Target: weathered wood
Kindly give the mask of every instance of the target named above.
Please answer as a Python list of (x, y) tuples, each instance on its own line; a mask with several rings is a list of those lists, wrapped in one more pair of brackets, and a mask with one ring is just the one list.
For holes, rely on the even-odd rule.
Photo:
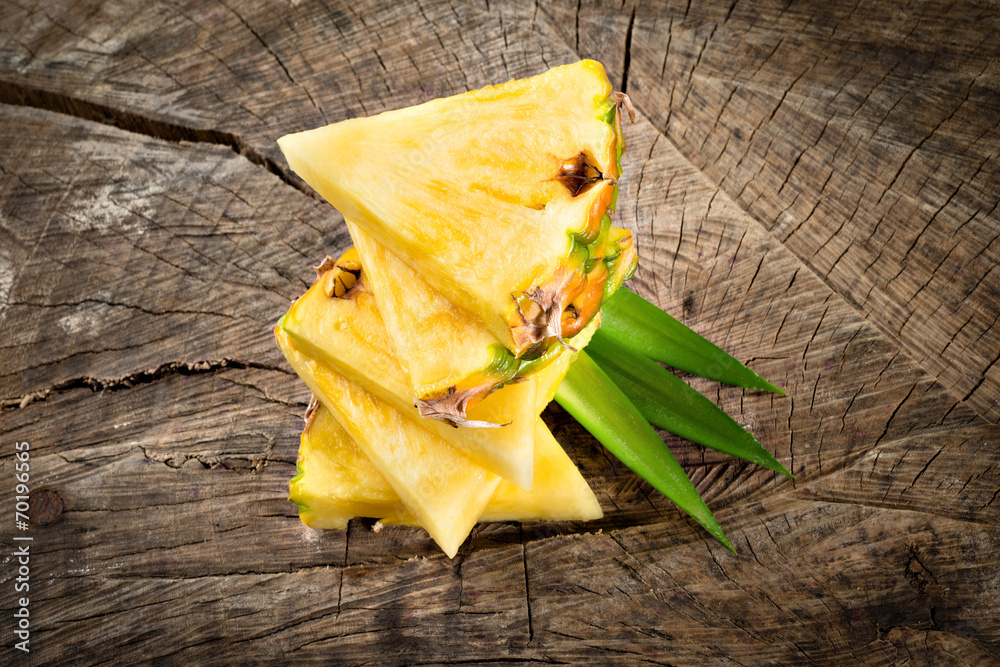
[(726, 2), (670, 2), (636, 6), (631, 23), (622, 26), (619, 2), (563, 3), (551, 10), (563, 41), (579, 44), (580, 54), (600, 58), (609, 43), (629, 47), (628, 92), (639, 109), (698, 167), (833, 288), (941, 382), (993, 422), (1000, 420), (1000, 251), (1000, 151), (1000, 11), (977, 2), (882, 3), (830, 2), (825, 3)]
[(52, 387), (128, 383), (128, 375), (174, 363), (221, 365), (229, 360), (275, 367), (282, 357), (262, 332), (309, 283), (310, 265), (349, 242), (342, 226), (332, 225), (330, 207), (302, 196), (291, 202), (281, 194), (289, 189), (282, 181), (224, 147), (196, 144), (179, 153), (175, 145), (51, 113), (8, 108), (2, 154), (3, 244), (10, 254), (3, 272), (9, 279), (0, 330), (8, 350), (0, 374), (0, 396), (16, 402)]
[[(572, 7), (425, 5), (411, 9), (358, 5), (145, 5), (126, 11), (49, 5), (0, 7), (0, 267), (0, 433), (0, 479), (13, 479), (12, 442), (31, 441), (33, 483), (57, 491), (66, 506), (58, 522), (32, 530), (32, 660), (204, 663), (316, 661), (350, 664), (489, 661), (699, 664), (989, 664), (1000, 661), (998, 526), (1000, 428), (987, 422), (977, 392), (968, 398), (866, 305), (782, 234), (721, 175), (729, 159), (692, 156), (678, 135), (717, 135), (694, 102), (644, 100), (655, 39), (697, 25), (696, 19), (651, 21), (649, 8), (627, 6), (609, 19), (601, 6)], [(594, 488), (607, 516), (597, 523), (484, 524), (449, 562), (419, 530), (391, 527), (376, 535), (358, 520), (345, 533), (307, 531), (286, 499), (306, 391), (282, 363), (269, 329), (310, 278), (309, 263), (348, 244), (339, 216), (287, 173), (272, 141), (280, 133), (540, 71), (592, 48), (602, 48), (612, 77), (623, 77), (650, 120), (631, 126), (619, 216), (636, 233), (642, 258), (633, 286), (785, 388), (787, 397), (745, 392), (687, 378), (753, 431), (797, 476), (793, 481), (668, 436), (666, 440), (695, 481), (739, 551), (731, 555), (620, 464), (556, 406), (543, 415)], [(861, 219), (831, 212), (808, 219), (832, 239), (853, 232)], [(8, 563), (0, 565), (0, 607), (15, 607)], [(794, 6), (768, 26), (799, 40)], [(746, 47), (724, 21), (710, 45)], [(719, 82), (698, 70), (689, 95), (696, 100)], [(789, 181), (803, 194), (823, 184), (793, 170)], [(960, 354), (958, 373), (980, 373), (979, 357)], [(755, 176), (756, 200), (785, 195)], [(844, 131), (869, 131), (864, 113)], [(971, 244), (984, 241), (979, 231), (965, 226)]]

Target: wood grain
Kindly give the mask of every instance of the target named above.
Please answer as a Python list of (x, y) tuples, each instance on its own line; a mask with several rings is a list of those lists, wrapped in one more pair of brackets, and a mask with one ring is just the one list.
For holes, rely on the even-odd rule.
[(562, 19), (553, 23), (565, 41), (580, 44), (580, 54), (599, 58), (609, 43), (629, 45), (628, 92), (635, 103), (680, 151), (846, 300), (948, 388), (992, 422), (1000, 421), (1000, 271), (1000, 194), (996, 185), (1000, 176), (1000, 16), (994, 7), (976, 2), (858, 3), (727, 2), (672, 2), (635, 8), (630, 30), (615, 20), (623, 14), (617, 3), (587, 3), (572, 24), (568, 5), (552, 11)]
[[(999, 427), (992, 423), (997, 340), (993, 261), (992, 159), (989, 125), (994, 74), (961, 78), (993, 48), (988, 16), (960, 5), (866, 28), (876, 8), (830, 33), (839, 5), (809, 23), (802, 7), (632, 7), (435, 3), (393, 8), (371, 4), (145, 3), (125, 10), (99, 3), (21, 3), (0, 6), (0, 245), (0, 479), (13, 479), (13, 441), (32, 442), (32, 484), (56, 490), (66, 506), (58, 522), (32, 530), (32, 662), (206, 664), (311, 662), (389, 665), (504, 661), (562, 664), (995, 664), (1000, 661)], [(685, 378), (747, 426), (796, 475), (794, 481), (665, 435), (739, 551), (731, 555), (609, 455), (557, 406), (543, 415), (595, 490), (607, 516), (597, 523), (483, 524), (451, 561), (419, 530), (391, 527), (376, 535), (360, 520), (341, 533), (305, 530), (286, 498), (307, 391), (279, 358), (269, 328), (311, 279), (310, 263), (349, 244), (339, 216), (289, 173), (272, 140), (280, 134), (542, 71), (581, 55), (599, 56), (640, 106), (639, 123), (630, 127), (618, 217), (637, 234), (641, 265), (632, 286), (784, 388), (783, 398)], [(952, 259), (936, 268), (928, 260), (967, 195), (981, 211), (955, 232)], [(809, 134), (821, 100), (844, 147)], [(894, 324), (891, 303), (936, 323), (920, 332)], [(9, 560), (0, 565), (0, 607), (15, 607)], [(814, 51), (827, 59), (802, 75), (782, 66)], [(984, 276), (951, 313), (946, 305), (978, 270)], [(947, 336), (955, 340), (936, 366), (925, 353)], [(933, 58), (922, 76), (906, 58), (914, 49)], [(922, 112), (909, 136), (904, 131), (919, 87)], [(980, 19), (965, 31), (946, 32), (958, 17)], [(884, 210), (865, 205), (875, 188), (885, 195)], [(854, 63), (852, 84), (829, 72)], [(783, 207), (802, 224), (795, 232), (776, 211)], [(902, 285), (926, 278), (926, 288), (910, 296)], [(866, 253), (880, 256), (866, 272), (856, 268)], [(878, 84), (891, 52), (902, 59)], [(905, 235), (927, 229), (910, 250)]]

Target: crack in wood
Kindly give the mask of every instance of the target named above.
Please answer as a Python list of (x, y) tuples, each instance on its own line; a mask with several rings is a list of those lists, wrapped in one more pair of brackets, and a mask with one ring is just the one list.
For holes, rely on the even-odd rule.
[(530, 644), (534, 638), (531, 603), (531, 597), (529, 583), (529, 575), (526, 544), (523, 541), (523, 526), (520, 528), (522, 541), (521, 546), (523, 571), (524, 575), (524, 584), (528, 632), (528, 638), (527, 643)]
[(152, 383), (172, 375), (210, 375), (229, 370), (241, 370), (254, 369), (272, 371), (290, 374), (288, 370), (281, 367), (261, 362), (223, 358), (215, 360), (205, 360), (190, 362), (168, 362), (152, 368), (135, 372), (119, 378), (99, 378), (87, 376), (71, 378), (37, 391), (26, 394), (20, 397), (4, 399), (0, 403), (0, 412), (25, 407), (34, 402), (45, 401), (51, 396), (79, 389), (89, 389), (95, 393), (112, 392)]
[(96, 304), (108, 306), (114, 308), (122, 308), (139, 311), (145, 314), (156, 316), (177, 315), (195, 315), (217, 317), (233, 320), (241, 319), (240, 317), (221, 312), (189, 309), (167, 309), (157, 310), (137, 304), (124, 303), (90, 297), (85, 297), (76, 301), (66, 302), (7, 301), (6, 306), (20, 306), (30, 308), (67, 308), (78, 307), (85, 304)]
[(70, 116), (115, 127), (133, 133), (173, 143), (188, 142), (224, 146), (251, 162), (278, 177), (281, 181), (314, 199), (318, 197), (314, 191), (282, 168), (273, 160), (245, 143), (235, 134), (219, 130), (196, 128), (160, 120), (122, 109), (118, 109), (65, 94), (32, 87), (0, 79), (0, 103), (15, 106), (29, 107)]
[(325, 123), (329, 123), (324, 111), (317, 104), (309, 90), (295, 80), (286, 66), (273, 49), (240, 13), (224, 2), (220, 0), (220, 4), (227, 8), (254, 37), (274, 60), (283, 72), (286, 78), (306, 95), (312, 105), (320, 114), (323, 118)]
[[(142, 453), (144, 458), (150, 462), (161, 463), (172, 469), (178, 470), (183, 469), (188, 462), (195, 461), (207, 470), (213, 470), (221, 468), (239, 473), (248, 472), (252, 474), (260, 473), (269, 463), (283, 463), (289, 465), (295, 465), (295, 461), (276, 459), (270, 458), (275, 446), (274, 439), (258, 432), (257, 434), (269, 442), (263, 453), (256, 455), (241, 455), (209, 456), (202, 454), (152, 454), (144, 447), (139, 444), (138, 448)], [(233, 466), (232, 462), (246, 462), (249, 466)]]
[(623, 71), (621, 85), (621, 93), (627, 93), (628, 79), (631, 56), (631, 47), (633, 28), (635, 22), (636, 6), (633, 6), (632, 12), (630, 16), (626, 32), (625, 39), (623, 66)]

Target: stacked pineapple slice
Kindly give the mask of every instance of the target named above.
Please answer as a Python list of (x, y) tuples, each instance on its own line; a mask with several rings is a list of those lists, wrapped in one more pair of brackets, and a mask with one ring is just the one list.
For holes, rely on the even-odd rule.
[[(477, 399), (516, 377), (522, 365), (582, 330), (636, 266), (631, 233), (611, 225), (622, 146), (619, 108), (622, 97), (613, 92), (600, 63), (583, 61), (535, 76), (372, 117), (354, 119), (278, 139), (289, 165), (344, 215), (385, 313), (386, 324), (410, 374), (421, 415), (462, 424)], [(458, 314), (459, 336), (439, 330), (441, 313)], [(435, 343), (452, 341), (446, 350)]]
[[(412, 396), (406, 373), (399, 362), (367, 282), (368, 274), (352, 248), (336, 261), (325, 261), (312, 288), (294, 304), (275, 329), (276, 342), (295, 371), (311, 389), (318, 405), (310, 408), (300, 450), (299, 474), (291, 484), (291, 499), (298, 504), (303, 522), (318, 527), (344, 527), (351, 516), (369, 516), (391, 523), (423, 526), (448, 556), (453, 556), (477, 520), (589, 520), (603, 515), (591, 490), (539, 418), (575, 354), (568, 350), (556, 349), (556, 358), (521, 381), (503, 387), (481, 401), (472, 413), (485, 418), (514, 415), (517, 422), (500, 428), (456, 428), (444, 422), (421, 417), (405, 396)], [(593, 326), (570, 340), (583, 345)], [(490, 470), (513, 470), (508, 480)], [(527, 460), (517, 458), (523, 450)]]
[[(715, 406), (653, 361), (668, 363), (702, 374), (722, 368), (718, 380), (779, 392), (729, 356), (627, 290), (612, 298), (636, 268), (636, 254), (631, 233), (612, 224), (623, 150), (622, 109), (632, 113), (626, 96), (613, 92), (600, 63), (585, 60), (532, 77), (368, 118), (355, 119), (278, 139), (289, 165), (343, 214), (355, 247), (317, 267), (318, 279), (278, 323), (274, 336), (289, 362), (313, 393), (290, 495), (307, 526), (342, 529), (353, 516), (373, 517), (387, 524), (420, 525), (452, 557), (478, 520), (589, 520), (602, 516), (596, 497), (538, 416), (554, 397), (618, 457), (731, 548), (695, 488), (649, 423), (788, 474), (754, 438)], [(607, 335), (598, 331), (605, 302), (612, 317)], [(594, 359), (581, 350), (594, 338)]]
[(421, 525), (450, 557), (478, 520), (590, 520), (602, 514), (591, 490), (539, 418), (573, 359), (598, 326), (600, 305), (635, 269), (636, 255), (630, 233), (611, 224), (621, 152), (620, 102), (599, 64), (585, 60), (535, 77), (365, 119), (356, 119), (279, 139), (290, 166), (343, 213), (356, 248), (319, 266), (317, 282), (291, 308), (274, 331), (278, 345), (318, 401), (302, 437), (298, 475), (290, 487), (304, 522), (319, 527), (343, 527), (351, 516), (371, 516), (384, 522)]

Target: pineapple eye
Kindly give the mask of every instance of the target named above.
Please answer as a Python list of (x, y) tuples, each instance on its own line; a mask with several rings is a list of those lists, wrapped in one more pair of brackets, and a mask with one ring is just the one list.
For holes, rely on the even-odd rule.
[(323, 293), (329, 298), (345, 298), (360, 280), (362, 270), (356, 249), (352, 247), (346, 251), (336, 260), (326, 255), (324, 261), (318, 266), (314, 267), (319, 281), (323, 281)]
[(324, 276), (324, 281), (323, 290), (325, 295), (330, 298), (344, 298), (354, 288), (358, 281), (360, 276), (360, 270), (350, 268), (344, 266), (339, 265), (328, 271)]
[(586, 191), (593, 184), (603, 179), (603, 174), (585, 152), (580, 152), (577, 156), (563, 162), (560, 167), (556, 179), (566, 187), (574, 198)]

